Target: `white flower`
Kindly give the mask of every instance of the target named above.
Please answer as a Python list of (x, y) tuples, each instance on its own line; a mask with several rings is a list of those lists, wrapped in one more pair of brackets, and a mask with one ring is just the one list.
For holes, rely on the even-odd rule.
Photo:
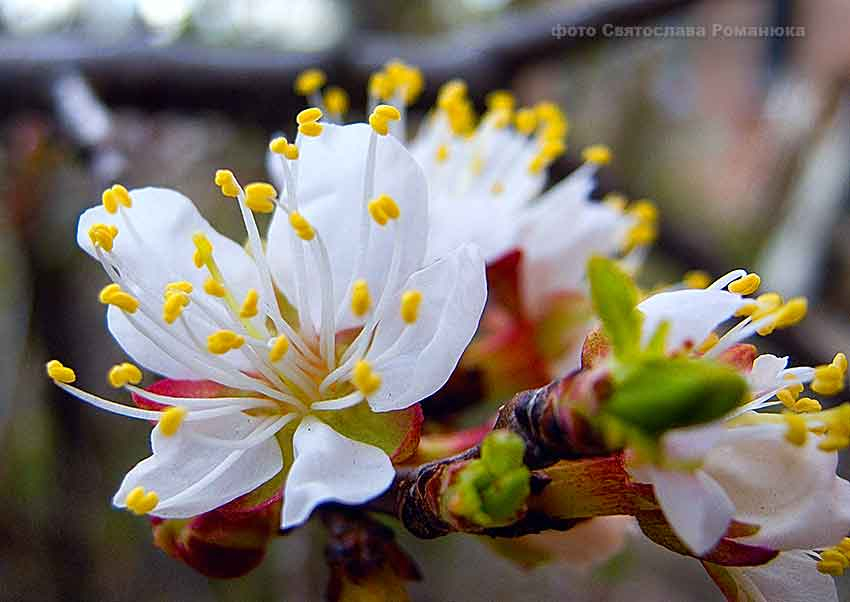
[[(187, 198), (172, 190), (149, 188), (129, 191), (117, 185), (104, 194), (104, 205), (87, 210), (79, 219), (78, 244), (101, 263), (114, 283), (100, 294), (108, 305), (108, 327), (122, 348), (142, 366), (169, 378), (213, 381), (230, 391), (227, 397), (184, 397), (147, 392), (137, 387), (142, 375), (133, 364), (121, 364), (110, 373), (110, 382), (166, 407), (159, 411), (131, 407), (104, 400), (72, 386), (74, 372), (53, 361), (47, 370), (59, 386), (95, 406), (130, 417), (159, 421), (151, 436), (153, 455), (130, 470), (114, 498), (114, 505), (164, 518), (184, 518), (212, 510), (286, 472), (282, 524), (286, 528), (304, 521), (317, 504), (332, 500), (356, 505), (381, 493), (395, 477), (389, 455), (379, 447), (345, 436), (330, 426), (329, 413), (368, 404), (367, 413), (405, 409), (443, 386), (477, 327), (486, 297), (484, 263), (475, 247), (464, 245), (432, 261), (424, 260), (428, 228), (428, 189), (420, 167), (395, 137), (380, 135), (396, 114), (390, 107), (377, 107), (372, 124), (341, 126), (318, 123), (321, 113), (316, 108), (299, 114), (299, 135), (294, 145), (280, 139), (273, 142), (285, 181), (280, 196), (269, 184), (251, 184), (242, 189), (229, 171), (215, 174), (223, 193), (236, 199), (247, 230), (249, 251), (213, 230)], [(276, 212), (267, 235), (266, 253), (252, 212)]]
[(742, 601), (765, 602), (780, 600), (784, 602), (808, 602), (816, 600), (820, 602), (838, 602), (838, 596), (835, 584), (832, 578), (815, 570), (817, 561), (810, 553), (801, 551), (782, 552), (773, 560), (763, 565), (748, 567), (728, 567), (705, 562), (704, 567), (729, 601), (737, 602)]
[[(747, 377), (751, 387), (751, 398), (719, 423), (667, 432), (661, 439), (661, 463), (631, 467), (632, 476), (638, 481), (652, 484), (661, 509), (674, 531), (693, 553), (699, 556), (711, 550), (726, 532), (732, 520), (759, 527), (757, 533), (735, 540), (776, 550), (816, 549), (834, 545), (850, 528), (850, 483), (836, 476), (837, 448), (845, 446), (850, 427), (844, 407), (819, 413), (820, 405), (810, 398), (796, 399), (807, 382), (817, 391), (820, 379), (838, 378), (843, 381), (846, 362), (840, 353), (830, 366), (787, 368), (787, 359), (768, 355), (757, 357)], [(765, 333), (797, 323), (806, 312), (803, 300), (782, 301), (771, 292), (752, 301), (741, 296), (758, 287), (758, 277), (739, 270), (728, 274), (705, 290), (683, 290), (658, 293), (637, 305), (644, 316), (645, 339), (664, 321), (669, 325), (668, 351), (690, 351), (720, 358), (724, 351), (756, 332)], [(812, 414), (760, 415), (755, 410), (781, 403), (798, 412), (815, 410)], [(720, 337), (713, 334), (716, 328), (735, 314), (748, 316)], [(811, 428), (826, 430), (825, 436), (808, 436)]]
[[(488, 110), (478, 119), (463, 82), (455, 79), (442, 86), (436, 105), (411, 139), (407, 141), (406, 106), (415, 100), (424, 85), (419, 70), (394, 60), (371, 78), (369, 107), (382, 100), (400, 109), (401, 120), (390, 125), (390, 133), (406, 144), (424, 171), (430, 192), (429, 219), (432, 225), (427, 246), (427, 257), (436, 259), (467, 242), (477, 243), (489, 265), (514, 250), (522, 251), (519, 275), (524, 308), (532, 318), (538, 318), (553, 294), (583, 290), (587, 259), (594, 254), (615, 255), (631, 249), (628, 260), (636, 268), (655, 232), (655, 209), (646, 201), (635, 202), (627, 213), (620, 202), (606, 203), (591, 202), (590, 196), (596, 186), (596, 171), (611, 160), (611, 152), (601, 144), (584, 149), (584, 165), (544, 193), (548, 166), (564, 152), (568, 123), (557, 105), (547, 102), (515, 110), (515, 98), (505, 90), (492, 93), (488, 99)], [(312, 85), (295, 87), (313, 102), (320, 101), (319, 92), (325, 78), (314, 79), (315, 69), (304, 73), (303, 81), (309, 80)], [(280, 182), (284, 176), (275, 161), (268, 162), (273, 179)], [(325, 106), (335, 103), (339, 89), (329, 90), (324, 99)]]

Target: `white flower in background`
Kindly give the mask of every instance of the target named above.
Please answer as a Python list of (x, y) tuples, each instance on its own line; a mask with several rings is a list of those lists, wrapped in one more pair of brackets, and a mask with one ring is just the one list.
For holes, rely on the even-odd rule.
[[(425, 261), (428, 226), (427, 186), (418, 163), (393, 136), (385, 136), (388, 123), (399, 116), (393, 107), (377, 106), (369, 124), (342, 126), (320, 123), (321, 111), (311, 108), (298, 115), (299, 135), (293, 145), (279, 138), (270, 145), (284, 175), (281, 195), (269, 184), (255, 183), (242, 188), (229, 170), (217, 171), (216, 181), (225, 195), (236, 199), (246, 227), (250, 252), (212, 229), (187, 198), (172, 190), (149, 188), (130, 191), (116, 185), (104, 193), (103, 205), (87, 210), (79, 220), (79, 246), (99, 261), (114, 282), (101, 291), (111, 333), (126, 352), (142, 366), (167, 378), (214, 381), (229, 391), (227, 397), (184, 398), (154, 393), (138, 388), (142, 372), (132, 364), (118, 365), (110, 373), (110, 382), (165, 407), (162, 411), (135, 408), (102, 399), (72, 386), (75, 374), (54, 360), (47, 370), (58, 386), (92, 405), (129, 417), (157, 421), (151, 436), (153, 455), (129, 471), (114, 499), (115, 505), (164, 518), (186, 518), (217, 508), (286, 472), (282, 525), (287, 528), (305, 520), (317, 504), (332, 500), (356, 505), (382, 493), (396, 474), (387, 453), (380, 448), (340, 434), (329, 425), (329, 415), (357, 406), (376, 413), (407, 409), (444, 385), (477, 327), (486, 297), (485, 266), (476, 248), (464, 245), (441, 257)], [(253, 212), (274, 213), (265, 251)]]
[[(424, 171), (429, 186), (431, 227), (427, 249), (428, 258), (436, 258), (469, 241), (479, 246), (488, 265), (516, 250), (522, 251), (519, 277), (524, 308), (531, 318), (539, 318), (553, 294), (584, 289), (585, 266), (590, 255), (616, 255), (629, 251), (628, 262), (635, 267), (641, 262), (647, 244), (655, 238), (656, 209), (648, 201), (637, 201), (625, 212), (622, 198), (609, 203), (592, 202), (589, 197), (596, 185), (596, 171), (611, 160), (611, 152), (601, 144), (583, 150), (584, 165), (544, 193), (548, 166), (564, 152), (568, 123), (560, 108), (548, 102), (517, 109), (514, 97), (507, 91), (497, 91), (488, 96), (488, 110), (479, 118), (466, 93), (466, 85), (460, 80), (449, 81), (440, 90), (437, 103), (410, 141), (407, 136), (406, 107), (417, 99), (424, 86), (420, 71), (399, 61), (391, 61), (369, 81), (369, 107), (383, 101), (398, 108), (402, 119), (390, 125), (390, 133), (406, 144)], [(323, 103), (329, 113), (341, 121), (349, 103), (343, 90), (330, 86), (321, 94), (326, 79), (320, 70), (307, 70), (297, 80), (295, 89), (312, 103)], [(270, 156), (269, 167), (274, 180), (282, 183), (283, 173)]]
[[(836, 476), (837, 450), (850, 444), (850, 405), (820, 412), (820, 403), (810, 398), (798, 398), (807, 382), (816, 393), (833, 394), (842, 388), (848, 361), (840, 354), (826, 366), (787, 368), (787, 359), (765, 354), (755, 359), (747, 376), (751, 397), (723, 420), (713, 424), (670, 431), (661, 438), (660, 461), (630, 467), (634, 480), (651, 484), (663, 512), (674, 531), (695, 555), (700, 556), (711, 550), (724, 535), (733, 520), (758, 527), (757, 533), (734, 540), (779, 551), (822, 549), (836, 544), (850, 528), (850, 483)], [(805, 300), (795, 298), (785, 303), (773, 292), (751, 299), (743, 297), (758, 289), (759, 277), (737, 269), (704, 290), (680, 290), (655, 294), (637, 305), (644, 317), (644, 337), (648, 338), (663, 321), (668, 324), (667, 351), (719, 358), (733, 346), (755, 333), (763, 334), (795, 324), (806, 314)], [(734, 315), (746, 317), (719, 338), (713, 331)], [(783, 403), (789, 411), (784, 414), (761, 414), (755, 410)]]

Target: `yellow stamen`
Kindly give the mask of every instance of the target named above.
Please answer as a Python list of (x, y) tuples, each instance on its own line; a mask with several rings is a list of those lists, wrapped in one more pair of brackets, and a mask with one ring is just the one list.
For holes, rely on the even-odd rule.
[(781, 329), (792, 326), (800, 322), (807, 315), (807, 299), (802, 297), (790, 299), (779, 311), (774, 326)]
[(258, 301), (259, 297), (257, 291), (254, 289), (250, 289), (246, 295), (239, 312), (240, 318), (251, 318), (257, 315), (258, 311)]
[(398, 219), (400, 216), (400, 210), (396, 202), (388, 194), (381, 194), (376, 199), (385, 215), (390, 219)]
[(491, 193), (495, 195), (501, 194), (504, 190), (504, 186), (502, 182), (497, 181), (492, 184), (491, 189)]
[(174, 323), (181, 314), (183, 310), (190, 303), (190, 298), (188, 294), (180, 290), (173, 289), (166, 292), (166, 297), (163, 306), (163, 319), (166, 323), (170, 324)]
[(485, 98), (485, 103), (489, 110), (495, 110), (504, 109), (511, 111), (515, 108), (516, 100), (514, 94), (507, 90), (493, 90)]
[(333, 86), (328, 88), (324, 95), (323, 102), (329, 113), (342, 117), (348, 110), (349, 106), (349, 98), (347, 92), (343, 89), (337, 86)]
[(180, 406), (173, 406), (164, 411), (159, 421), (159, 426), (161, 434), (167, 437), (173, 436), (178, 430), (187, 414), (187, 408)]
[(303, 125), (316, 122), (323, 116), (321, 109), (314, 107), (310, 107), (299, 112), (296, 117), (296, 121), (298, 125)]
[(586, 148), (582, 151), (582, 157), (585, 162), (601, 166), (609, 164), (612, 159), (612, 153), (609, 147), (600, 144), (598, 145), (593, 145)]
[(301, 72), (296, 78), (294, 86), (296, 93), (302, 96), (308, 96), (318, 91), (326, 83), (326, 74), (320, 69), (311, 68)]
[(215, 172), (214, 183), (219, 186), (223, 195), (232, 198), (236, 198), (239, 194), (239, 185), (232, 171), (225, 169), (220, 169)]
[(393, 79), (383, 72), (376, 72), (371, 75), (368, 85), (369, 93), (371, 96), (385, 100), (390, 100), (393, 96), (395, 87)]
[(139, 301), (132, 295), (123, 291), (118, 283), (114, 283), (104, 287), (99, 294), (99, 299), (101, 303), (115, 306), (130, 314), (135, 313), (139, 305)]
[(106, 189), (102, 194), (102, 202), (104, 207), (108, 213), (113, 214), (117, 212), (119, 205), (129, 208), (132, 206), (132, 201), (128, 191), (125, 187), (119, 184), (115, 184), (110, 188)]
[(380, 387), (381, 383), (381, 379), (379, 375), (374, 373), (369, 362), (365, 360), (359, 360), (356, 364), (353, 370), (351, 382), (364, 396), (368, 396), (377, 391)]
[(72, 369), (65, 366), (57, 360), (52, 360), (46, 363), (46, 372), (50, 378), (57, 382), (68, 384), (75, 382), (76, 378), (75, 372)]
[(715, 333), (711, 332), (701, 344), (697, 347), (696, 351), (701, 354), (705, 353), (715, 346), (719, 340), (719, 336)]
[(373, 130), (379, 135), (384, 136), (388, 134), (389, 130), (389, 124), (388, 120), (384, 117), (373, 112), (369, 117), (369, 123)]
[(137, 386), (142, 381), (142, 372), (138, 367), (130, 363), (125, 362), (114, 366), (110, 369), (107, 376), (109, 384), (115, 388), (119, 388), (123, 387), (129, 383)]
[(791, 408), (794, 412), (801, 413), (807, 413), (818, 412), (822, 410), (822, 405), (816, 400), (805, 396), (794, 403)]
[(448, 158), (449, 154), (449, 150), (448, 145), (442, 144), (437, 147), (435, 158), (438, 163), (444, 163)]
[(315, 122), (310, 122), (298, 126), (298, 131), (302, 134), (309, 137), (316, 137), (320, 135), (323, 130), (323, 126), (319, 123)]
[(164, 297), (167, 297), (170, 293), (174, 291), (178, 291), (189, 294), (193, 292), (194, 288), (191, 282), (185, 281), (176, 281), (167, 283), (165, 288)]
[(159, 503), (158, 495), (153, 491), (146, 492), (144, 488), (140, 486), (135, 488), (129, 493), (125, 499), (125, 504), (130, 511), (137, 515), (144, 515), (154, 510)]
[(289, 341), (287, 337), (281, 334), (275, 340), (269, 352), (269, 357), (272, 362), (276, 362), (282, 359), (286, 354), (289, 348)]
[(409, 324), (415, 323), (418, 317), (419, 308), (422, 300), (422, 293), (418, 290), (409, 290), (402, 293), (400, 312), (403, 320)]
[(197, 232), (191, 237), (196, 248), (193, 257), (193, 262), (197, 268), (202, 268), (210, 262), (212, 258), (213, 248), (211, 243), (203, 232)]
[(277, 137), (270, 142), (269, 147), (270, 151), (276, 154), (282, 155), (290, 160), (296, 160), (299, 155), (298, 148), (295, 144), (290, 144), (285, 137)]
[(251, 210), (260, 213), (270, 213), (274, 211), (276, 205), (275, 200), (277, 196), (277, 192), (272, 185), (264, 182), (256, 182), (247, 185), (245, 188), (245, 203)]
[(315, 231), (309, 221), (298, 212), (293, 211), (289, 215), (289, 221), (291, 226), (295, 232), (302, 240), (309, 241), (313, 239), (315, 235)]
[(373, 113), (377, 114), (386, 119), (393, 121), (399, 120), (401, 116), (399, 110), (395, 107), (391, 105), (382, 104), (376, 106)]
[(647, 199), (641, 199), (634, 202), (629, 208), (628, 212), (642, 222), (653, 223), (658, 220), (658, 210), (654, 203)]
[(94, 246), (99, 246), (108, 252), (112, 252), (115, 237), (118, 235), (118, 229), (115, 225), (98, 224), (94, 224), (89, 230), (88, 234), (91, 241)]
[(227, 294), (227, 290), (221, 283), (214, 279), (215, 278), (210, 277), (205, 281), (204, 286), (204, 291), (209, 295), (221, 298)]
[(689, 289), (705, 289), (710, 285), (712, 281), (710, 276), (707, 272), (700, 270), (693, 270), (686, 273), (683, 278), (683, 282)]
[(208, 350), (214, 354), (223, 354), (231, 350), (240, 348), (245, 342), (244, 337), (230, 330), (220, 330), (207, 337), (207, 342)]
[(742, 295), (749, 295), (755, 292), (759, 287), (761, 283), (760, 277), (756, 273), (751, 273), (735, 281), (728, 285), (728, 289), (730, 292)]
[(784, 413), (783, 418), (788, 428), (786, 435), (786, 440), (797, 446), (801, 446), (805, 444), (808, 436), (808, 429), (806, 421), (803, 417), (798, 414)]
[(515, 117), (515, 122), (517, 130), (524, 135), (529, 135), (533, 133), (537, 126), (537, 115), (534, 109), (528, 108), (522, 108), (517, 111)]
[(361, 317), (367, 313), (371, 307), (372, 301), (367, 282), (362, 279), (358, 279), (352, 284), (351, 305), (352, 312), (356, 317)]

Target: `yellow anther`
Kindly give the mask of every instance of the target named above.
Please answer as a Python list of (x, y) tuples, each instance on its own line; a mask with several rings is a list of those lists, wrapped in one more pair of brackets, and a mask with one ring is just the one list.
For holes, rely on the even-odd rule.
[(657, 235), (657, 228), (654, 224), (648, 223), (639, 223), (628, 232), (625, 246), (627, 251), (637, 247), (651, 244), (655, 239)]
[(323, 114), (320, 108), (314, 107), (310, 107), (299, 112), (296, 117), (296, 121), (298, 125), (303, 125), (315, 122), (322, 118)]
[(449, 154), (449, 150), (448, 145), (444, 144), (440, 144), (437, 148), (435, 158), (438, 163), (444, 163), (448, 158)]
[(264, 182), (256, 182), (247, 185), (245, 188), (245, 203), (251, 210), (260, 213), (269, 213), (273, 212), (276, 206), (275, 201), (278, 193), (272, 185)]
[(369, 123), (373, 130), (379, 135), (384, 136), (388, 134), (389, 130), (389, 120), (385, 117), (373, 112), (369, 117)]
[(288, 140), (284, 137), (275, 137), (269, 144), (269, 150), (274, 153), (284, 155), (288, 146)]
[(840, 359), (837, 363), (834, 359), (833, 364), (819, 366), (815, 368), (815, 376), (810, 386), (813, 391), (819, 394), (826, 395), (834, 395), (842, 391), (844, 387), (845, 370), (842, 369), (843, 363)]
[(389, 62), (385, 65), (384, 74), (388, 82), (385, 86), (387, 94), (383, 97), (388, 100), (397, 90), (401, 91), (403, 95), (403, 100), (406, 105), (412, 104), (423, 90), (424, 86), (424, 79), (421, 72), (418, 68), (408, 65), (399, 60), (394, 60)]
[(609, 164), (612, 159), (612, 153), (609, 147), (604, 145), (599, 144), (587, 147), (582, 152), (582, 158), (585, 162), (601, 166)]
[(504, 186), (502, 182), (497, 181), (492, 184), (491, 189), (491, 193), (495, 195), (501, 194), (504, 190)]
[(289, 340), (285, 335), (281, 334), (274, 341), (269, 352), (269, 358), (272, 362), (276, 362), (282, 359), (286, 354), (289, 348)]
[(315, 235), (315, 231), (307, 219), (305, 218), (298, 212), (293, 211), (289, 215), (289, 221), (291, 226), (295, 232), (302, 240), (309, 241), (313, 239)]
[(244, 337), (230, 330), (220, 330), (207, 337), (207, 346), (209, 351), (214, 354), (223, 354), (231, 350), (240, 348), (245, 342)]
[(380, 104), (382, 105), (377, 105), (373, 111), (373, 113), (378, 115), (388, 120), (393, 121), (399, 120), (401, 117), (400, 111), (394, 106), (385, 104)]
[(697, 347), (696, 351), (701, 354), (705, 353), (715, 346), (719, 340), (719, 336), (715, 333), (711, 332), (701, 344)]
[(516, 100), (514, 94), (507, 90), (494, 90), (487, 94), (485, 98), (485, 102), (488, 109), (492, 111), (493, 110), (505, 109), (512, 112), (516, 104)]
[(528, 166), (528, 171), (532, 174), (539, 174), (547, 165), (545, 160), (542, 156), (538, 155), (531, 160)]
[(349, 96), (345, 90), (337, 86), (333, 86), (328, 88), (324, 95), (323, 101), (325, 106), (329, 113), (341, 117), (348, 111), (349, 105)]
[(166, 323), (170, 324), (174, 323), (181, 314), (183, 310), (190, 303), (190, 298), (188, 294), (182, 291), (176, 290), (170, 290), (166, 295), (163, 305), (163, 319)]
[(850, 565), (850, 560), (836, 548), (830, 548), (822, 552), (821, 557), (823, 562), (833, 562), (841, 565), (846, 570)]
[(294, 144), (288, 144), (283, 154), (287, 159), (293, 161), (299, 159), (299, 151), (298, 147)]
[(368, 84), (368, 88), (370, 96), (388, 101), (392, 98), (395, 90), (395, 85), (393, 80), (390, 76), (383, 72), (376, 72), (371, 75)]
[(498, 109), (491, 109), (487, 116), (490, 124), (497, 129), (504, 129), (510, 125), (512, 118), (512, 114), (510, 110), (504, 108)]
[(647, 199), (641, 199), (634, 202), (629, 208), (629, 213), (642, 222), (656, 222), (658, 218), (658, 210), (654, 203)]
[(301, 72), (296, 78), (294, 86), (296, 93), (303, 96), (308, 96), (318, 91), (326, 83), (326, 74), (320, 69), (311, 68)]
[(132, 206), (132, 201), (128, 190), (120, 184), (116, 184), (102, 192), (102, 203), (107, 212), (113, 214), (117, 212), (119, 205), (129, 208)]
[(807, 413), (818, 412), (822, 410), (822, 406), (817, 400), (808, 397), (804, 397), (795, 402), (791, 407), (794, 412), (801, 413)]
[(607, 206), (618, 211), (624, 211), (628, 203), (628, 199), (622, 193), (612, 192), (607, 194), (603, 197), (602, 202)]
[(75, 382), (76, 378), (75, 372), (72, 369), (65, 366), (58, 360), (52, 360), (46, 363), (46, 372), (50, 378), (57, 382), (68, 384)]
[(728, 287), (729, 292), (730, 292), (742, 295), (749, 295), (755, 292), (759, 287), (761, 283), (760, 277), (756, 273), (751, 273), (729, 284)]
[(848, 359), (844, 353), (839, 352), (834, 356), (833, 360), (830, 365), (835, 367), (840, 370), (842, 374), (846, 374), (848, 367)]
[(375, 222), (382, 226), (386, 225), (388, 223), (389, 219), (388, 215), (386, 214), (382, 205), (377, 198), (369, 202), (367, 206), (369, 213)]
[(782, 403), (785, 407), (791, 409), (794, 405), (803, 389), (801, 385), (797, 388), (796, 386), (783, 389), (777, 392), (776, 396)]
[(118, 284), (114, 283), (104, 287), (99, 294), (99, 299), (101, 303), (108, 305), (112, 305), (117, 307), (128, 313), (133, 314), (138, 308), (139, 302), (135, 297), (128, 293), (124, 292)]
[(232, 171), (225, 169), (220, 169), (215, 172), (214, 181), (217, 186), (219, 186), (223, 195), (229, 197), (234, 198), (238, 197), (240, 189), (237, 181)]
[(351, 303), (352, 312), (356, 317), (361, 317), (367, 313), (371, 307), (372, 301), (367, 282), (362, 279), (358, 279), (352, 284)]
[(323, 130), (322, 124), (315, 122), (310, 122), (298, 126), (298, 131), (302, 134), (309, 137), (316, 137), (320, 135)]
[(783, 417), (787, 427), (786, 440), (797, 446), (801, 446), (805, 444), (808, 436), (808, 428), (805, 418), (797, 414), (789, 413), (784, 413)]
[(179, 291), (188, 294), (192, 293), (194, 289), (192, 283), (184, 280), (185, 281), (175, 281), (167, 283), (165, 287), (164, 295), (165, 299), (171, 292)]
[(212, 296), (219, 297), (225, 297), (227, 293), (227, 289), (221, 283), (214, 279), (215, 278), (210, 277), (205, 281), (204, 286), (204, 291), (208, 294)]
[(193, 260), (196, 267), (201, 268), (210, 262), (212, 258), (213, 250), (212, 244), (203, 232), (197, 232), (191, 236), (196, 249), (193, 256)]
[(257, 315), (258, 311), (258, 305), (259, 295), (255, 289), (250, 289), (247, 294), (239, 310), (239, 316), (242, 318), (251, 318)]
[(89, 237), (93, 245), (101, 248), (108, 252), (112, 252), (115, 237), (118, 235), (118, 229), (115, 225), (95, 224), (88, 230)]
[(693, 270), (686, 273), (683, 278), (683, 282), (685, 286), (691, 289), (706, 289), (712, 282), (710, 275), (706, 272), (701, 270)]
[(376, 201), (381, 204), (380, 205), (383, 211), (389, 219), (398, 219), (400, 216), (400, 210), (393, 198), (386, 194), (382, 194), (377, 197)]
[(128, 510), (137, 515), (144, 515), (154, 510), (159, 503), (158, 495), (153, 491), (146, 492), (144, 488), (140, 486), (135, 488), (129, 493), (125, 499), (125, 504)]
[(835, 547), (840, 551), (846, 556), (850, 554), (850, 537), (846, 537)]
[(164, 411), (159, 421), (159, 426), (161, 434), (167, 437), (173, 436), (178, 430), (187, 414), (187, 408), (180, 406), (173, 406)]
[(818, 561), (816, 565), (817, 570), (821, 573), (827, 575), (834, 577), (839, 577), (843, 575), (844, 571), (844, 566), (840, 563), (834, 562)]
[(517, 130), (524, 135), (529, 135), (533, 133), (537, 126), (538, 119), (535, 110), (530, 108), (522, 108), (517, 111), (515, 117), (515, 122)]
[(800, 322), (805, 316), (807, 312), (807, 298), (799, 297), (790, 300), (777, 311), (775, 320), (773, 326), (780, 329), (792, 326)]
[(130, 363), (125, 362), (114, 366), (110, 369), (107, 375), (108, 382), (112, 387), (119, 388), (126, 386), (129, 383), (137, 386), (142, 381), (142, 372), (138, 367)]
[(369, 362), (365, 360), (359, 360), (353, 369), (351, 383), (365, 396), (369, 396), (378, 390), (381, 385), (381, 377), (373, 371)]
[(407, 290), (402, 294), (401, 301), (400, 311), (402, 319), (408, 324), (412, 324), (416, 322), (423, 295), (420, 290)]
[(541, 156), (549, 163), (562, 155), (566, 150), (566, 146), (561, 140), (550, 140), (544, 142), (540, 150)]

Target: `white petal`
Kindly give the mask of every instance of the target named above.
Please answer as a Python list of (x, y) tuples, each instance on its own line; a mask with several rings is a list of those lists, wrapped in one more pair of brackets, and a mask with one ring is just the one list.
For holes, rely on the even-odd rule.
[(741, 427), (733, 430), (748, 434), (718, 446), (709, 453), (704, 469), (723, 487), (736, 506), (735, 518), (740, 521), (760, 525), (759, 533), (740, 540), (780, 550), (821, 548), (836, 544), (850, 529), (850, 483), (836, 476), (837, 454), (818, 451), (816, 438), (812, 436), (804, 447), (798, 447), (786, 442), (782, 429), (751, 429)]
[(698, 345), (720, 324), (731, 317), (745, 302), (739, 295), (719, 290), (679, 290), (655, 294), (639, 304), (638, 308), (645, 316), (643, 328), (644, 345), (649, 340), (659, 323), (666, 320), (670, 323), (670, 331), (668, 339), (668, 350), (674, 350), (689, 342), (694, 345)]
[[(300, 157), (296, 162), (298, 171), (297, 192), (300, 212), (307, 218), (323, 238), (329, 252), (333, 281), (335, 305), (342, 303), (348, 294), (360, 242), (360, 224), (363, 217), (362, 202), (365, 169), (371, 129), (366, 123), (343, 126), (325, 124), (321, 136), (301, 139)], [(374, 297), (380, 293), (386, 280), (392, 254), (394, 236), (399, 236), (403, 247), (400, 265), (401, 281), (421, 266), (427, 239), (428, 194), (426, 181), (420, 167), (401, 143), (392, 136), (377, 136), (374, 195), (389, 194), (399, 206), (401, 215), (391, 226), (381, 227), (370, 221), (370, 242), (364, 265), (357, 277), (365, 278)], [(275, 215), (268, 234), (268, 257), (277, 281), (289, 298), (294, 301), (289, 238), (291, 229), (286, 214), (278, 210)], [(307, 252), (311, 289), (316, 300), (319, 283), (312, 258)], [(348, 312), (344, 312), (346, 321), (337, 327), (341, 329), (363, 323)], [(314, 302), (311, 309), (317, 318), (321, 304)]]
[(293, 440), (295, 459), (287, 477), (284, 494), (282, 525), (285, 529), (304, 522), (316, 506), (324, 502), (335, 501), (347, 504), (361, 504), (379, 495), (392, 483), (395, 472), (389, 457), (379, 448), (344, 437), (316, 418), (308, 415), (297, 428)]
[[(80, 217), (76, 239), (80, 247), (95, 258), (96, 254), (88, 234), (89, 228), (96, 223), (115, 224), (119, 231), (110, 254), (124, 267), (124, 275), (144, 291), (129, 291), (156, 304), (161, 303), (164, 287), (169, 281), (184, 280), (191, 282), (200, 295), (208, 273), (194, 266), (193, 259), (195, 248), (191, 235), (202, 231), (213, 245), (215, 259), (234, 295), (239, 299), (251, 288), (257, 288), (257, 272), (252, 260), (241, 246), (216, 232), (206, 221), (187, 197), (173, 190), (157, 188), (144, 188), (130, 191), (133, 207), (111, 215), (101, 206), (90, 208)], [(131, 357), (146, 368), (172, 378), (202, 378), (207, 376), (180, 365), (129, 324), (125, 317), (110, 307), (109, 324), (113, 336)], [(217, 329), (209, 319), (190, 308), (185, 313), (193, 330), (202, 337)], [(225, 311), (212, 303), (220, 317), (227, 319)], [(144, 323), (154, 327), (139, 311), (135, 315)], [(158, 308), (156, 318), (163, 325)], [(167, 329), (177, 330), (179, 326), (173, 325)], [(130, 224), (125, 220), (124, 213), (129, 216)]]
[(396, 295), (381, 318), (373, 343), (366, 356), (383, 379), (380, 389), (367, 400), (374, 411), (386, 411), (406, 408), (433, 393), (445, 384), (477, 329), (487, 294), (484, 262), (475, 246), (465, 245), (443, 259), (413, 274), (404, 285), (403, 290), (415, 289), (421, 291), (422, 298), (417, 321), (409, 325), (402, 320), (400, 313), (400, 294)]
[(817, 571), (815, 560), (803, 551), (783, 552), (774, 560), (764, 565), (744, 568), (728, 568), (730, 574), (739, 582), (738, 574), (743, 574), (748, 581), (766, 601), (799, 602), (839, 602), (834, 579)]
[[(159, 498), (159, 504), (151, 514), (163, 518), (188, 518), (219, 507), (267, 482), (282, 469), (282, 456), (277, 440), (273, 437), (258, 445), (246, 450), (223, 449), (199, 442), (190, 436), (191, 431), (223, 439), (241, 439), (257, 428), (262, 420), (242, 413), (198, 422), (184, 423), (174, 436), (163, 436), (158, 425), (151, 434), (153, 455), (139, 463), (127, 474), (113, 500), (114, 505), (124, 508), (127, 494), (139, 485), (149, 491), (155, 491)], [(200, 481), (215, 470), (224, 468), (221, 474), (198, 485)]]
[(764, 354), (759, 356), (754, 360), (753, 365), (748, 377), (750, 388), (756, 394), (760, 392), (774, 389), (779, 381), (779, 374), (787, 367), (788, 361), (788, 357), (779, 357), (769, 354)]
[[(549, 202), (536, 206), (523, 217), (519, 238), (520, 247), (523, 252), (520, 277), (524, 301), (531, 315), (537, 315), (543, 310), (546, 300), (554, 293), (582, 289), (587, 262), (592, 255), (611, 255), (620, 249), (633, 219), (604, 204), (588, 202), (586, 198), (577, 197), (573, 199), (562, 199), (564, 203)], [(584, 193), (586, 186), (573, 185), (574, 189)]]
[(672, 528), (685, 545), (696, 555), (703, 555), (714, 547), (727, 530), (734, 512), (734, 506), (720, 485), (702, 471), (689, 472), (652, 469), (651, 474), (654, 491), (663, 513)]

